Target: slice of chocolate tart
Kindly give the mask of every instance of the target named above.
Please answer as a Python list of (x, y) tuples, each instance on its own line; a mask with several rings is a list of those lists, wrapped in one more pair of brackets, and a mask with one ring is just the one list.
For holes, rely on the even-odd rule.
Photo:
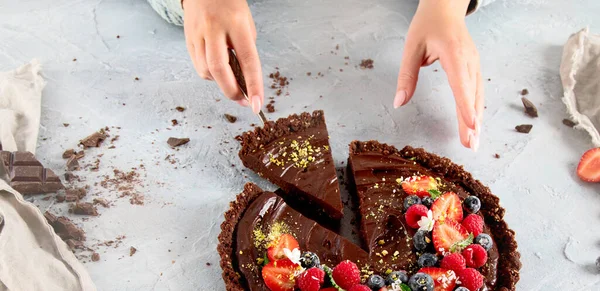
[(311, 208), (322, 210), (330, 217), (339, 220), (343, 214), (343, 209), (337, 175), (329, 144), (329, 137), (323, 111), (316, 111), (311, 114), (305, 113), (294, 115), (271, 122), (266, 123), (263, 127), (245, 133), (238, 137), (242, 147), (238, 155), (245, 166), (283, 189), (286, 194), (292, 196), (291, 200), (300, 201)]
[[(437, 267), (448, 254), (459, 253), (466, 258), (467, 266), (475, 269), (485, 280), (480, 290), (515, 290), (521, 264), (514, 233), (503, 220), (505, 210), (499, 204), (499, 199), (469, 173), (448, 159), (408, 146), (401, 150), (375, 141), (363, 142), (355, 141), (350, 144), (350, 153), (348, 165), (359, 201), (361, 235), (371, 253), (400, 252), (403, 260), (394, 260), (384, 256), (373, 264), (376, 271), (405, 269), (412, 275), (431, 262), (424, 259), (420, 263), (418, 258), (423, 255), (438, 258), (433, 267)], [(486, 255), (473, 255), (474, 243), (485, 247)]]
[(247, 290), (269, 290), (261, 273), (263, 266), (269, 262), (269, 257), (277, 256), (274, 252), (274, 244), (284, 236), (291, 236), (295, 244), (288, 247), (309, 251), (317, 255), (321, 263), (332, 267), (344, 260), (350, 260), (357, 263), (363, 270), (369, 260), (369, 254), (353, 243), (304, 216), (287, 205), (282, 198), (271, 192), (265, 192), (251, 182), (244, 186), (244, 191), (237, 196), (235, 201), (231, 202), (229, 210), (225, 213), (225, 220), (221, 226), (218, 249), (221, 259), (221, 266), (223, 270), (223, 277), (228, 291)]

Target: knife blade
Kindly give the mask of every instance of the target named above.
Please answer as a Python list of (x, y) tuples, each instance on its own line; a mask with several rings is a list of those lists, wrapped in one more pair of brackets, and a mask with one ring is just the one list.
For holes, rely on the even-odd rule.
[[(229, 48), (228, 50), (229, 56), (229, 63), (237, 82), (238, 86), (242, 92), (245, 98), (248, 102), (252, 101), (249, 99), (245, 80), (241, 67), (235, 53), (233, 49)], [(258, 116), (263, 123), (264, 124), (268, 122), (268, 121), (262, 110), (259, 110)]]

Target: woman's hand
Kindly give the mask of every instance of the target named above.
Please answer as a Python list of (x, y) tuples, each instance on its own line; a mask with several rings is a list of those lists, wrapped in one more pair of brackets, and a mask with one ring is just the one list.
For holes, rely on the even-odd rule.
[(455, 98), (460, 140), (463, 145), (476, 151), (479, 144), (480, 125), (482, 118), (484, 103), (484, 96), (478, 52), (470, 36), (465, 23), (465, 16), (469, 0), (420, 0), (420, 4), (409, 28), (399, 74), (396, 94), (393, 107), (397, 108), (407, 103), (414, 94), (419, 72), (421, 66), (427, 66), (439, 59), (446, 74)]
[[(184, 0), (183, 4), (184, 12), (184, 28), (187, 47), (197, 73), (204, 79), (216, 81), (223, 92), (225, 96), (244, 106), (251, 105), (253, 112), (258, 113), (263, 103), (264, 92), (261, 65), (256, 46), (256, 31), (252, 16), (248, 6), (246, 0)], [(229, 65), (228, 48), (234, 48), (245, 78), (250, 102), (246, 101), (236, 82), (235, 77)]]

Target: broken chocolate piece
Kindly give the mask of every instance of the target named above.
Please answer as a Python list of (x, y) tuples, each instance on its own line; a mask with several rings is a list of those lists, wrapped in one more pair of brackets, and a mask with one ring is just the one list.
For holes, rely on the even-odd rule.
[(79, 170), (80, 168), (78, 160), (76, 156), (74, 155), (72, 155), (67, 161), (66, 165), (68, 170), (70, 171)]
[(135, 247), (131, 246), (130, 249), (130, 256), (133, 256), (137, 251), (137, 249)]
[(528, 89), (522, 89), (521, 94), (522, 95), (524, 96), (529, 94), (529, 93)]
[(94, 252), (92, 255), (91, 259), (95, 262), (100, 260), (100, 255), (98, 253)]
[(182, 112), (185, 111), (185, 108), (180, 106), (178, 106), (175, 108), (178, 112)]
[(534, 125), (528, 124), (523, 124), (522, 125), (518, 125), (514, 128), (519, 132), (522, 133), (524, 133), (528, 134), (531, 130), (533, 126)]
[(65, 240), (65, 242), (72, 250), (77, 249), (82, 249), (83, 247), (83, 242), (76, 240), (72, 239), (69, 239)]
[(38, 194), (53, 193), (64, 188), (59, 178), (52, 170), (44, 168), (42, 164), (38, 161), (32, 153), (28, 152), (16, 152), (0, 151), (0, 167), (4, 167), (3, 172), (8, 173), (10, 186), (22, 194)]
[(69, 197), (74, 197), (76, 201), (77, 200), (81, 199), (86, 196), (87, 192), (88, 191), (84, 188), (69, 188), (71, 189), (67, 189), (65, 195), (67, 197), (67, 201), (69, 201)]
[(569, 119), (564, 119), (563, 118), (562, 123), (565, 125), (569, 127), (573, 127), (577, 124)]
[(106, 135), (104, 129), (99, 130), (101, 131), (96, 132), (80, 141), (80, 144), (84, 146), (84, 148), (95, 147), (99, 147), (103, 140), (105, 140), (107, 136)]
[(534, 118), (538, 117), (538, 111), (536, 107), (531, 101), (524, 97), (521, 98), (525, 109), (525, 113)]
[(224, 114), (224, 115), (228, 122), (229, 121), (231, 123), (235, 123), (237, 121), (237, 117), (234, 116), (229, 114)]
[(273, 104), (271, 103), (270, 103), (266, 105), (267, 110), (270, 114), (271, 113), (275, 112), (275, 108)]
[(185, 144), (189, 142), (191, 140), (188, 138), (176, 138), (172, 137), (168, 139), (167, 143), (172, 147), (177, 147)]
[(57, 217), (49, 212), (47, 210), (44, 214), (44, 216), (51, 226), (52, 226), (59, 237), (66, 241), (70, 239), (78, 241), (82, 241), (85, 240), (85, 232), (81, 229), (76, 226), (71, 220), (65, 217), (61, 216), (62, 217)]
[(62, 154), (63, 159), (67, 159), (73, 156), (74, 154), (75, 156), (75, 152), (74, 149), (67, 149), (63, 154), (63, 156)]
[(70, 211), (75, 214), (82, 215), (86, 215), (97, 216), (98, 214), (96, 207), (91, 203), (87, 202), (84, 202), (80, 203), (76, 203), (72, 205)]
[(106, 199), (102, 198), (94, 198), (93, 200), (93, 204), (99, 204), (106, 208), (108, 208), (110, 207), (109, 203)]
[(78, 178), (79, 177), (74, 174), (70, 172), (66, 172), (64, 176), (66, 181), (69, 182), (71, 182)]

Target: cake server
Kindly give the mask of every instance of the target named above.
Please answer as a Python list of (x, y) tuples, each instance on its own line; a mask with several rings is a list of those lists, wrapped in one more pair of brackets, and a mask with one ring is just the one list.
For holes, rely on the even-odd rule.
[[(229, 63), (232, 69), (234, 75), (236, 79), (238, 86), (242, 92), (245, 98), (250, 102), (248, 95), (247, 89), (244, 76), (238, 60), (235, 53), (233, 49), (228, 49), (229, 57)], [(260, 110), (258, 115), (264, 125), (268, 121), (265, 116), (262, 110)]]

